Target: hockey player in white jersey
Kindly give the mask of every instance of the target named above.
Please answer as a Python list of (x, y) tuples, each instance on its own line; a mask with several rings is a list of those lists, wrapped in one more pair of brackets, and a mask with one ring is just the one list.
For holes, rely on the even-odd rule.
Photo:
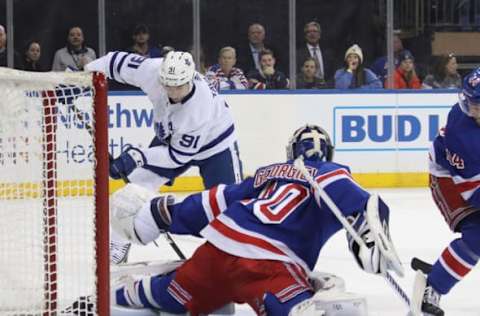
[(240, 182), (241, 174), (232, 115), (223, 97), (218, 95), (216, 91), (210, 88), (202, 75), (195, 71), (195, 65), (190, 52), (172, 52), (167, 53), (165, 58), (148, 58), (124, 52), (112, 52), (86, 65), (86, 70), (103, 72), (111, 79), (139, 87), (146, 93), (153, 105), (155, 136), (150, 147), (146, 149), (131, 147), (124, 151), (112, 164), (110, 172), (111, 176), (118, 179), (124, 174), (131, 181), (153, 190), (173, 179), (192, 165), (198, 166), (206, 188), (221, 183), (227, 184)]
[[(100, 71), (115, 81), (139, 87), (146, 93), (153, 105), (155, 135), (149, 148), (129, 147), (117, 158), (112, 161), (110, 167), (110, 176), (115, 179), (126, 178), (131, 182), (155, 191), (162, 185), (173, 180), (192, 166), (197, 166), (203, 179), (204, 185), (207, 189), (220, 183), (227, 184), (237, 183), (242, 180), (242, 174), (232, 114), (223, 97), (210, 87), (202, 75), (195, 71), (195, 65), (191, 54), (187, 52), (171, 51), (163, 58), (146, 58), (142, 56), (125, 52), (112, 52), (86, 65), (86, 71)], [(115, 257), (115, 250), (128, 249), (128, 245), (120, 242), (112, 235), (114, 246), (113, 253), (113, 262), (125, 259), (122, 251)]]

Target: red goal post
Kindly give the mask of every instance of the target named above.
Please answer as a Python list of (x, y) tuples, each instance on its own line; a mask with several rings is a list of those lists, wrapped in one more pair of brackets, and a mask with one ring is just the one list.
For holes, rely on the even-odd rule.
[[(109, 236), (108, 181), (108, 137), (107, 84), (103, 74), (79, 72), (74, 73), (60, 72), (36, 73), (0, 68), (0, 272), (0, 315), (58, 315), (62, 314), (109, 315)], [(78, 304), (78, 299), (89, 297), (88, 304)]]

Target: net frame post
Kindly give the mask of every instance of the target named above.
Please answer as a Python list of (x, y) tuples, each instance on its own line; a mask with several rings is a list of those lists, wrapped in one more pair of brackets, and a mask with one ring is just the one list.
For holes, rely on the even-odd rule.
[(110, 316), (110, 266), (109, 243), (109, 175), (108, 171), (109, 167), (108, 150), (108, 107), (107, 103), (108, 91), (108, 84), (104, 74), (100, 73), (93, 73), (93, 81), (95, 89), (94, 105), (95, 117), (95, 145), (96, 149), (95, 154), (96, 163), (95, 170), (96, 175), (95, 180), (95, 200), (97, 209), (96, 216), (96, 226), (97, 232), (96, 237), (97, 252), (97, 311), (100, 316)]
[(57, 186), (56, 139), (57, 126), (56, 111), (56, 97), (54, 91), (46, 91), (42, 93), (43, 101), (43, 114), (44, 118), (43, 131), (43, 172), (44, 176), (43, 185), (43, 203), (44, 207), (43, 216), (44, 227), (43, 231), (44, 245), (44, 291), (45, 303), (43, 316), (56, 315), (57, 303), (57, 211), (58, 202), (57, 199)]

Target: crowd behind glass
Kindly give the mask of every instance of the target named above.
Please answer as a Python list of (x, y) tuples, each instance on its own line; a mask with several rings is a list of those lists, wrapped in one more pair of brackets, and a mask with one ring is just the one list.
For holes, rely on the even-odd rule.
[[(304, 36), (302, 44), (296, 50), (298, 72), (295, 77), (297, 89), (379, 89), (383, 88), (404, 89), (441, 89), (460, 88), (461, 76), (458, 71), (457, 59), (454, 53), (436, 56), (428, 67), (416, 67), (415, 58), (411, 51), (403, 45), (401, 36), (394, 34), (393, 41), (395, 71), (392, 86), (387, 86), (387, 56), (370, 56), (371, 64), (365, 64), (366, 57), (359, 44), (354, 44), (347, 48), (343, 56), (336, 56), (322, 44), (322, 27), (317, 21), (310, 21), (304, 25), (303, 32)], [(278, 48), (267, 42), (265, 26), (259, 23), (253, 23), (248, 26), (246, 45), (237, 47), (229, 46), (222, 47), (215, 56), (210, 56), (213, 62), (207, 66), (203, 55), (198, 69), (218, 90), (241, 89), (291, 89), (290, 76), (286, 72), (285, 58), (281, 59), (277, 58)], [(53, 56), (42, 56), (42, 43), (35, 40), (28, 41), (22, 52), (14, 52), (14, 68), (29, 71), (82, 71), (85, 64), (95, 59), (97, 55), (94, 49), (88, 46), (88, 39), (79, 25), (73, 25), (68, 29), (65, 46), (57, 50)], [(121, 49), (130, 52), (152, 58), (159, 58), (175, 48), (167, 45), (163, 46), (153, 44), (148, 25), (142, 23), (136, 25), (131, 33), (131, 46)], [(5, 27), (0, 24), (0, 66), (7, 66), (7, 35)], [(41, 60), (52, 60), (48, 64), (41, 62)]]

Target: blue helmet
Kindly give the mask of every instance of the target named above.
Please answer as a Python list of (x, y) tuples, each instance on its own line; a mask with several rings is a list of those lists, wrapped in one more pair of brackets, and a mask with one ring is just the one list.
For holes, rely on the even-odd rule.
[(302, 156), (305, 160), (316, 161), (330, 161), (333, 159), (334, 147), (327, 132), (319, 126), (313, 125), (305, 125), (295, 131), (292, 137), (291, 137), (287, 146), (287, 159), (292, 160)]
[(470, 73), (464, 77), (463, 82), (462, 90), (463, 98), (460, 102), (460, 105), (463, 111), (468, 115), (470, 115), (470, 111), (469, 108), (470, 104), (476, 104), (480, 105), (480, 68), (477, 68)]

